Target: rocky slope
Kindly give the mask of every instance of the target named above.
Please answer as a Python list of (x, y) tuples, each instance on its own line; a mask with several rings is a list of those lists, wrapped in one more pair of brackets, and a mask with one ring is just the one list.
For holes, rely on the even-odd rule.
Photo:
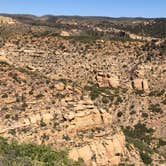
[(0, 135), (10, 140), (15, 139), (20, 142), (51, 145), (53, 149), (60, 149), (64, 148), (68, 149), (70, 158), (74, 160), (83, 159), (87, 165), (101, 166), (122, 165), (132, 164), (137, 165), (151, 164), (158, 165), (165, 165), (166, 131), (166, 94), (165, 90), (166, 86), (166, 62), (165, 41), (160, 39), (156, 41), (132, 40), (128, 35), (124, 34), (120, 31), (116, 32), (112, 30), (99, 27), (95, 24), (90, 24), (93, 20), (83, 19), (76, 22), (66, 18), (59, 21), (57, 25), (51, 26), (46, 24), (42, 25), (36, 25), (26, 24), (21, 21), (11, 25), (1, 24), (1, 38), (3, 38), (3, 43), (0, 49), (0, 111), (1, 115), (0, 120)]

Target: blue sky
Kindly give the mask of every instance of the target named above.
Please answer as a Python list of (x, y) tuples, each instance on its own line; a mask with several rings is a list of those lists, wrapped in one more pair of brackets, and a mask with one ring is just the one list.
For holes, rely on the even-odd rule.
[(166, 0), (0, 0), (0, 13), (5, 13), (26, 14), (30, 14), (39, 15), (39, 16), (47, 14), (58, 15), (72, 15), (93, 16), (100, 16), (121, 17), (123, 16), (128, 17), (166, 17)]

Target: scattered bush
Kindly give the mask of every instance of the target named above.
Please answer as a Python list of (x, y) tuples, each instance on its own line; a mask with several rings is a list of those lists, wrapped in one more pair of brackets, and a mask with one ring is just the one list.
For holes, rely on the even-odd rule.
[(9, 113), (8, 115), (7, 113), (5, 116), (6, 119), (9, 119), (10, 117)]
[(130, 113), (130, 115), (136, 114), (136, 111), (134, 110), (133, 109)]
[(135, 166), (135, 164), (131, 164), (122, 163), (118, 164), (118, 166)]
[(141, 158), (145, 164), (151, 164), (153, 160), (152, 159), (147, 153), (142, 153), (144, 152), (140, 153)]
[(130, 137), (134, 138), (138, 138), (146, 142), (150, 142), (147, 140), (149, 134), (150, 136), (153, 132), (153, 129), (150, 128), (148, 129), (145, 124), (143, 124), (139, 123), (135, 125), (133, 130), (131, 127), (126, 127), (128, 128), (124, 129), (125, 134)]
[(166, 105), (166, 99), (162, 101), (162, 104)]
[(6, 65), (6, 66), (10, 64), (6, 61), (0, 61), (1, 66), (2, 65)]
[(117, 113), (117, 116), (120, 117), (124, 114), (122, 113), (121, 111)]
[(163, 146), (165, 146), (166, 145), (166, 141), (165, 141), (161, 139), (159, 139), (158, 147)]
[(163, 95), (164, 95), (165, 91), (164, 89), (160, 91), (153, 91), (149, 93), (149, 96), (154, 96), (159, 97)]
[(122, 97), (118, 96), (115, 102), (115, 105), (118, 105), (123, 102), (123, 101)]
[(107, 88), (102, 87), (98, 87), (98, 86), (94, 84), (90, 86), (85, 86), (85, 90), (89, 91), (90, 92), (90, 96), (92, 100), (94, 100), (100, 96), (102, 94), (104, 94), (111, 95), (111, 94)]
[(63, 94), (59, 92), (54, 96), (59, 99), (65, 98), (65, 94)]
[(146, 60), (151, 62), (152, 61), (152, 57), (153, 57), (149, 52), (146, 58)]
[(3, 107), (2, 106), (1, 111), (8, 111), (8, 107)]
[(109, 101), (108, 97), (103, 96), (105, 97), (102, 98), (102, 102), (105, 104), (108, 104), (109, 102)]
[(16, 130), (15, 129), (11, 129), (7, 132), (10, 134), (15, 136), (16, 134)]
[(142, 113), (142, 117), (147, 118), (148, 116), (148, 114), (146, 113)]
[(163, 111), (160, 106), (159, 104), (151, 104), (149, 108), (149, 110), (155, 113), (155, 112), (158, 113), (163, 113)]
[(29, 91), (29, 95), (33, 95), (34, 91), (33, 93), (33, 89)]
[(43, 127), (44, 127), (48, 125), (42, 120), (41, 119), (40, 126)]
[(3, 93), (2, 98), (8, 98), (8, 94), (4, 94)]
[(39, 99), (43, 97), (44, 95), (41, 93), (37, 95), (36, 98)]
[(142, 90), (135, 90), (135, 94), (140, 95), (144, 94), (144, 91)]
[(130, 109), (133, 109), (135, 106), (132, 104), (130, 107)]

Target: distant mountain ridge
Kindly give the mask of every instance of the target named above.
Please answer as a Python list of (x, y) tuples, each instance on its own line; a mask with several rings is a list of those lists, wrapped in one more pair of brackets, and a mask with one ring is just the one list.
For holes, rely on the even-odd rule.
[(85, 24), (89, 24), (89, 23), (94, 26), (106, 27), (107, 28), (111, 27), (119, 29), (124, 31), (128, 31), (135, 34), (140, 35), (145, 35), (160, 38), (165, 38), (166, 36), (166, 18), (149, 18), (135, 17), (137, 18), (124, 17), (114, 18), (110, 17), (90, 16), (58, 16), (50, 15), (38, 16), (27, 14), (0, 14), (0, 15), (10, 17), (18, 21), (26, 24), (37, 25), (57, 26), (57, 24), (72, 24), (71, 21), (75, 22), (79, 25)]

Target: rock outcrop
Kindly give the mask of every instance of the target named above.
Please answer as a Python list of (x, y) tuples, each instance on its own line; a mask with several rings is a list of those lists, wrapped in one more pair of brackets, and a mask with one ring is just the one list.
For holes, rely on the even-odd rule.
[(70, 35), (71, 34), (66, 31), (63, 31), (59, 34), (64, 37), (69, 37)]
[(9, 25), (17, 23), (15, 22), (17, 21), (9, 17), (1, 16), (0, 17), (0, 25), (3, 24), (9, 24)]
[(88, 165), (92, 164), (94, 166), (108, 166), (117, 165), (119, 164), (121, 160), (121, 156), (125, 155), (126, 151), (125, 144), (125, 138), (123, 134), (121, 133), (108, 137), (100, 140), (98, 140), (94, 141), (82, 147), (77, 148), (73, 148), (69, 153), (69, 157), (74, 160), (78, 160), (80, 158), (84, 159), (85, 163)]
[(149, 91), (148, 81), (145, 79), (137, 79), (133, 80), (133, 85), (136, 90), (140, 90), (141, 92), (141, 90), (146, 92), (150, 92)]
[(120, 86), (120, 84), (119, 80), (117, 76), (111, 76), (107, 74), (99, 73), (96, 77), (97, 82), (100, 88), (101, 87), (112, 87), (116, 88)]
[(11, 62), (5, 57), (7, 56), (1, 55), (0, 56), (0, 62), (3, 63), (11, 64)]
[(72, 106), (69, 112), (65, 112), (63, 115), (63, 116), (66, 121), (65, 123), (70, 127), (67, 127), (66, 129), (70, 134), (70, 130), (71, 131), (75, 133), (79, 131), (86, 130), (88, 130), (99, 127), (107, 126), (111, 125), (112, 121), (112, 116), (104, 110), (100, 111), (93, 103), (90, 99), (84, 99), (86, 100), (82, 100), (77, 103), (69, 102), (68, 104)]

